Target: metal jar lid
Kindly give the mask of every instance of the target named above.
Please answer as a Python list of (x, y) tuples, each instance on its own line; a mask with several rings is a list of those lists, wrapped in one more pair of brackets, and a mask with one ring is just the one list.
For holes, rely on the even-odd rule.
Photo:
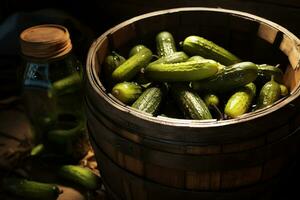
[(72, 44), (70, 38), (68, 30), (64, 26), (53, 24), (46, 24), (42, 25), (34, 26), (24, 30), (20, 35), (21, 50), (24, 55), (30, 57), (41, 59), (52, 59), (57, 58), (66, 54), (70, 52), (72, 48)]

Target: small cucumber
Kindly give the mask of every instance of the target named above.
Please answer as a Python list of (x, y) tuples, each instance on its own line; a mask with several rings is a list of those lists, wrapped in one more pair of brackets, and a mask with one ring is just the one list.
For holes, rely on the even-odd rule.
[(129, 57), (131, 57), (142, 50), (147, 48), (147, 47), (141, 44), (135, 46), (130, 50)]
[(128, 81), (132, 79), (141, 69), (147, 66), (150, 61), (152, 57), (152, 51), (147, 48), (145, 48), (135, 54), (127, 60), (117, 68), (113, 71), (112, 76), (113, 80), (117, 82)]
[(224, 119), (223, 113), (220, 111), (219, 107), (220, 103), (220, 99), (219, 98), (216, 94), (212, 93), (209, 93), (205, 94), (203, 98), (205, 103), (210, 110), (212, 115), (216, 117), (214, 118), (220, 119)]
[(41, 154), (45, 149), (45, 148), (44, 144), (39, 144), (37, 145), (31, 149), (30, 156), (37, 156)]
[(206, 58), (201, 57), (203, 56), (196, 55), (198, 56), (193, 56), (188, 59), (188, 61), (197, 61), (205, 59)]
[(220, 101), (217, 95), (216, 95), (212, 93), (208, 93), (210, 94), (206, 94), (204, 97), (204, 101), (205, 103), (208, 107), (219, 106)]
[(59, 176), (69, 181), (77, 184), (85, 188), (90, 190), (94, 190), (98, 188), (100, 181), (98, 176), (93, 173), (90, 169), (72, 165), (65, 165), (61, 167), (60, 168), (58, 172)]
[(163, 93), (161, 89), (157, 87), (152, 87), (147, 89), (141, 94), (141, 95), (132, 105), (132, 107), (142, 111), (145, 112), (152, 114), (157, 114), (159, 108), (162, 101), (163, 95)]
[(201, 91), (203, 90), (221, 93), (227, 92), (243, 86), (255, 80), (257, 76), (257, 67), (254, 63), (250, 62), (243, 62), (241, 63), (235, 64), (231, 66), (226, 67), (218, 73), (216, 75), (204, 80), (200, 81), (192, 82), (192, 87), (194, 90)]
[(281, 92), (280, 84), (279, 84), (275, 81), (274, 80), (273, 76), (271, 80), (272, 81), (267, 82), (262, 88), (259, 95), (257, 105), (257, 107), (255, 108), (260, 109), (266, 107), (273, 104), (275, 102), (280, 98)]
[(186, 118), (191, 119), (212, 119), (212, 116), (208, 108), (202, 99), (194, 92), (189, 90), (186, 86), (178, 84), (175, 84), (171, 86), (171, 92), (178, 105)]
[(106, 78), (110, 78), (113, 71), (123, 63), (127, 60), (125, 58), (114, 51), (112, 51), (111, 54), (106, 57), (104, 63), (104, 70), (103, 68)]
[(288, 89), (285, 85), (281, 84), (280, 83), (281, 95), (282, 96), (287, 96), (289, 94), (289, 90)]
[(2, 188), (6, 191), (23, 199), (23, 198), (31, 200), (39, 200), (43, 199), (48, 200), (54, 200), (58, 198), (58, 197), (62, 192), (58, 187), (58, 186), (54, 184), (42, 183), (34, 181), (24, 180), (26, 179), (14, 178), (4, 178), (2, 181)]
[(162, 31), (164, 32), (160, 32), (156, 37), (156, 43), (158, 56), (161, 57), (167, 56), (172, 54), (176, 52), (176, 47), (174, 39), (171, 33), (170, 33), (166, 31)]
[(134, 101), (140, 96), (142, 92), (142, 88), (137, 84), (132, 82), (123, 82), (115, 85), (112, 90), (112, 93), (117, 99), (126, 104), (132, 103)]
[(148, 66), (154, 64), (159, 64), (163, 63), (165, 64), (178, 63), (187, 61), (190, 58), (183, 52), (174, 52), (174, 53), (160, 58), (155, 61), (151, 62)]
[(241, 115), (242, 115), (248, 111), (251, 105), (251, 103), (255, 95), (256, 91), (256, 87), (254, 83), (250, 83), (245, 86), (239, 89), (231, 96), (226, 104), (225, 108), (224, 113), (231, 118), (235, 118)]
[(218, 67), (220, 64), (212, 60), (210, 60), (204, 59), (206, 60), (194, 61), (190, 61), (178, 63), (170, 64), (153, 64), (148, 66), (145, 70), (145, 74), (146, 76), (149, 80), (158, 81), (176, 82), (181, 81), (192, 81), (204, 79), (212, 76), (218, 72)]
[(283, 78), (283, 73), (281, 69), (275, 66), (263, 64), (261, 65), (257, 65), (258, 69), (258, 76), (256, 81), (257, 81), (264, 84), (269, 81), (271, 80), (272, 76), (274, 76), (274, 80), (279, 83), (281, 83)]
[(184, 52), (185, 52), (190, 55), (199, 55), (204, 57), (208, 59), (212, 59), (224, 65), (231, 65), (242, 61), (238, 58), (238, 57), (221, 47), (211, 41), (208, 40), (202, 37), (196, 36), (188, 36), (184, 41), (182, 45), (183, 47)]

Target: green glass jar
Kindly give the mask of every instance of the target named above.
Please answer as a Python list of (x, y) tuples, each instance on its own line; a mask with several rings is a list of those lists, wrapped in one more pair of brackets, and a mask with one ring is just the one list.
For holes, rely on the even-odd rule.
[[(73, 154), (69, 149), (67, 150), (64, 148), (70, 148), (70, 141), (74, 141), (74, 135), (78, 134), (78, 138), (87, 133), (81, 129), (76, 134), (77, 126), (84, 124), (83, 105), (82, 76), (82, 65), (72, 53), (72, 45), (68, 31), (65, 27), (58, 25), (47, 24), (32, 27), (25, 30), (20, 34), (21, 47), (25, 69), (22, 95), (28, 115), (34, 127), (37, 142), (49, 143), (53, 143), (54, 150), (58, 150), (68, 154)], [(51, 137), (56, 134), (57, 139)]]

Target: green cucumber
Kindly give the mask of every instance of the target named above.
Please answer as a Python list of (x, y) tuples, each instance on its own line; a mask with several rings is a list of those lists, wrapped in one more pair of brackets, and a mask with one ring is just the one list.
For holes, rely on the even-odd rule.
[(180, 51), (181, 52), (174, 52), (174, 53), (160, 58), (148, 64), (150, 65), (147, 66), (155, 64), (159, 64), (163, 63), (165, 64), (178, 63), (187, 61), (189, 58), (184, 52)]
[(281, 84), (280, 83), (281, 95), (282, 96), (287, 96), (289, 94), (289, 90), (288, 89), (285, 85)]
[(260, 109), (266, 107), (273, 104), (275, 102), (279, 99), (280, 99), (281, 91), (280, 84), (273, 80), (275, 79), (272, 77), (271, 81), (267, 82), (262, 88), (259, 95), (257, 105), (257, 107), (255, 108)]
[(112, 51), (111, 54), (106, 57), (104, 63), (104, 68), (103, 70), (105, 74), (106, 78), (112, 77), (111, 76), (112, 72), (123, 63), (127, 60), (125, 58), (114, 51)]
[(90, 190), (94, 190), (98, 188), (99, 186), (100, 181), (98, 176), (93, 173), (90, 169), (72, 165), (65, 165), (61, 167), (60, 168), (58, 172), (59, 176), (69, 181), (77, 184), (85, 188)]
[(128, 81), (132, 79), (141, 69), (147, 66), (150, 61), (152, 57), (152, 51), (147, 48), (145, 48), (135, 54), (127, 60), (117, 68), (113, 71), (112, 76), (113, 80), (117, 82)]
[(142, 88), (138, 84), (131, 82), (123, 82), (115, 85), (112, 89), (112, 95), (122, 102), (126, 104), (132, 103), (134, 101), (140, 96), (142, 92)]
[(23, 198), (31, 200), (39, 200), (43, 199), (48, 200), (54, 200), (58, 198), (58, 197), (62, 192), (58, 187), (58, 186), (54, 184), (42, 183), (34, 181), (30, 181), (25, 179), (15, 178), (4, 178), (2, 181), (2, 188), (6, 191), (12, 194), (20, 197)]
[(131, 57), (142, 50), (147, 48), (147, 47), (141, 44), (135, 46), (130, 50), (129, 57)]
[(37, 156), (41, 154), (45, 149), (45, 148), (44, 144), (39, 144), (35, 146), (31, 149), (30, 156)]
[(165, 81), (169, 82), (188, 81), (192, 81), (204, 79), (212, 76), (218, 72), (218, 67), (220, 64), (212, 60), (210, 60), (204, 59), (206, 60), (194, 61), (190, 61), (178, 63), (170, 64), (153, 64), (148, 66), (145, 70), (145, 74), (148, 79), (154, 81)]
[(217, 95), (216, 95), (212, 93), (208, 93), (210, 94), (206, 94), (203, 99), (204, 99), (205, 104), (209, 107), (218, 106), (219, 106), (220, 102), (220, 101)]
[(193, 56), (188, 59), (188, 61), (196, 61), (206, 59), (201, 56), (197, 55), (198, 56)]
[(272, 76), (274, 76), (274, 80), (279, 83), (282, 83), (283, 75), (283, 73), (281, 69), (275, 66), (263, 64), (264, 65), (257, 65), (258, 69), (258, 76), (256, 81), (257, 81), (264, 84), (269, 81), (271, 80)]
[(189, 90), (189, 88), (183, 85), (179, 84), (175, 84), (171, 86), (171, 92), (177, 104), (180, 108), (186, 118), (191, 119), (201, 119), (199, 120), (206, 119), (212, 119), (212, 116), (208, 108), (205, 103), (201, 98), (199, 95), (194, 92)]
[(242, 115), (248, 111), (251, 105), (251, 103), (255, 95), (256, 91), (256, 87), (254, 83), (250, 83), (245, 86), (237, 90), (229, 99), (225, 106), (225, 108), (224, 112), (227, 116), (231, 118), (235, 118), (241, 115)]
[(210, 41), (202, 37), (196, 36), (188, 36), (184, 41), (182, 45), (183, 47), (184, 52), (185, 52), (190, 55), (199, 55), (204, 57), (208, 59), (212, 59), (224, 65), (231, 65), (242, 61), (236, 56), (225, 49)]
[(147, 89), (141, 94), (141, 95), (132, 105), (132, 107), (142, 111), (145, 112), (152, 114), (157, 114), (159, 108), (162, 101), (163, 95), (163, 93), (161, 89), (157, 87), (152, 87)]
[(159, 57), (162, 57), (170, 55), (176, 52), (176, 47), (174, 39), (171, 33), (170, 33), (166, 31), (162, 31), (164, 32), (160, 32), (156, 37), (156, 39), (157, 53)]
[(203, 90), (222, 93), (230, 91), (243, 86), (255, 80), (257, 76), (257, 67), (254, 63), (250, 62), (241, 62), (243, 63), (238, 63), (227, 67), (222, 70), (219, 70), (220, 72), (216, 74), (216, 75), (204, 80), (200, 81), (192, 82), (192, 87), (194, 90), (201, 91)]

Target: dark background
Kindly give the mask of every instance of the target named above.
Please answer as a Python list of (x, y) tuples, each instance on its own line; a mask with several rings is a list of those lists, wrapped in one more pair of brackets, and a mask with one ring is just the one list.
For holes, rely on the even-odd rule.
[[(14, 14), (27, 14), (39, 10), (49, 8), (62, 11), (72, 16), (80, 22), (80, 25), (74, 25), (74, 35), (73, 33), (76, 52), (83, 63), (86, 57), (88, 48), (92, 41), (109, 28), (120, 22), (140, 14), (152, 11), (169, 8), (194, 6), (215, 7), (219, 7), (244, 11), (266, 18), (279, 24), (285, 27), (300, 38), (300, 0), (144, 0), (110, 0), (106, 1), (100, 0), (85, 1), (59, 0), (50, 0), (46, 1), (36, 0), (28, 0), (24, 1), (16, 0), (1, 0), (0, 13), (0, 25), (10, 16)], [(18, 31), (27, 26), (32, 25), (27, 19), (34, 19), (37, 24), (40, 20), (32, 18), (21, 18), (13, 22), (21, 28), (16, 30), (16, 34), (12, 34), (6, 45), (0, 47), (0, 98), (6, 98), (12, 95), (18, 95), (20, 91), (19, 76), (20, 76), (19, 57), (19, 51), (17, 46), (18, 38)], [(274, 200), (283, 200), (300, 199), (298, 192), (299, 186), (297, 183), (300, 177), (298, 170), (300, 166), (297, 161), (290, 170), (286, 172), (285, 178), (280, 181), (281, 183), (275, 191)], [(83, 41), (79, 35), (76, 39), (76, 33), (85, 35)]]
[(249, 12), (269, 19), (282, 25), (297, 35), (300, 35), (300, 0), (212, 0), (142, 0), (89, 0), (84, 1), (60, 0), (47, 0), (49, 1), (31, 0), (22, 1), (16, 0), (1, 0), (0, 13), (0, 22), (9, 15), (15, 12), (27, 12), (45, 8), (51, 8), (60, 9), (66, 11), (75, 17), (79, 19), (85, 24), (90, 27), (99, 34), (115, 24), (131, 17), (147, 12), (162, 9), (187, 6), (196, 6), (219, 7)]

